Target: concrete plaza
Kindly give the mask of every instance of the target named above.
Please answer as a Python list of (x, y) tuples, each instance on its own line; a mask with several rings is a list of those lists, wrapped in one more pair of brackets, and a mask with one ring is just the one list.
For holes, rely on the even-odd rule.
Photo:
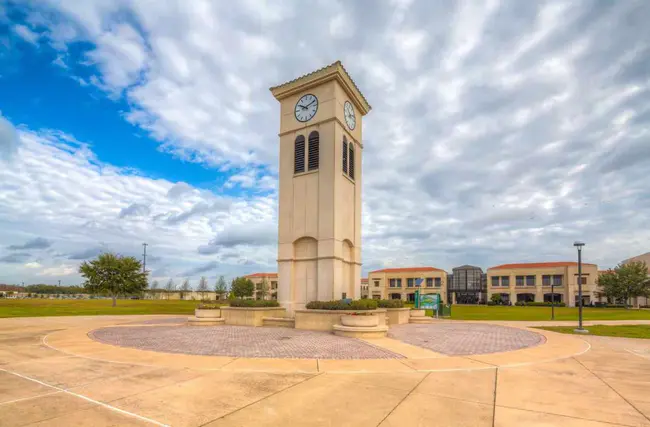
[[(264, 426), (308, 425), (317, 426), (520, 426), (650, 426), (650, 341), (629, 339), (573, 336), (534, 330), (543, 335), (543, 342), (512, 351), (482, 354), (449, 355), (403, 341), (394, 337), (356, 342), (397, 357), (354, 359), (247, 357), (170, 353), (117, 346), (93, 339), (94, 331), (105, 329), (114, 333), (119, 328), (152, 328), (151, 340), (156, 341), (155, 328), (183, 328), (170, 316), (107, 316), (97, 317), (24, 318), (0, 319), (0, 426), (47, 425), (109, 426), (114, 425), (235, 426), (257, 425)], [(521, 324), (508, 324), (524, 331)]]

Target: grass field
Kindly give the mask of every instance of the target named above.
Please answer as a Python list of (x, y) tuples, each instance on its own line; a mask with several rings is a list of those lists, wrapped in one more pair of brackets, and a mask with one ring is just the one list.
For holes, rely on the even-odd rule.
[(92, 315), (121, 315), (144, 314), (191, 314), (200, 301), (162, 300), (118, 300), (116, 308), (111, 306), (112, 301), (108, 299), (103, 300), (67, 300), (33, 299), (0, 299), (0, 318), (7, 317), (30, 317), (53, 316)]
[[(650, 339), (650, 325), (596, 325), (585, 327), (589, 330), (589, 335), (602, 336), (618, 337), (635, 338)], [(541, 329), (568, 334), (574, 334), (575, 326), (567, 327), (563, 326), (561, 327), (540, 327), (537, 329)]]
[[(118, 300), (117, 307), (111, 307), (111, 300), (61, 300), (39, 299), (0, 299), (0, 317), (27, 317), (50, 316), (88, 315), (167, 314), (191, 314), (199, 301), (161, 300)], [(452, 309), (452, 318), (459, 320), (550, 320), (552, 310), (548, 307), (488, 306), (478, 306), (454, 305)], [(650, 319), (650, 310), (637, 310), (590, 308), (584, 308), (584, 320), (631, 320)], [(578, 308), (555, 308), (555, 320), (577, 320)], [(431, 315), (430, 309), (427, 314)]]
[[(492, 306), (454, 305), (451, 312), (452, 319), (461, 320), (523, 320), (528, 321), (547, 320), (551, 320), (551, 307)], [(583, 320), (650, 320), (650, 310), (637, 310), (594, 308), (583, 308)], [(555, 307), (555, 320), (578, 320), (578, 308), (560, 307)], [(427, 315), (432, 315), (429, 309)]]

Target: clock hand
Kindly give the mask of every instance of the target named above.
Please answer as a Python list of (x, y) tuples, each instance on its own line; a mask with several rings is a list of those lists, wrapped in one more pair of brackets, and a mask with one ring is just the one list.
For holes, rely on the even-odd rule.
[(315, 100), (313, 101), (306, 106), (305, 108), (307, 108), (315, 102), (317, 101)]

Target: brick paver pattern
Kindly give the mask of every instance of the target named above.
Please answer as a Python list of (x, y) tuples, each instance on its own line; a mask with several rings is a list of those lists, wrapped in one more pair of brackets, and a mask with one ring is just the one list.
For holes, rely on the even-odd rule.
[(152, 319), (149, 320), (135, 321), (124, 323), (127, 325), (156, 325), (161, 324), (159, 325), (170, 324), (183, 324), (187, 323), (187, 317), (176, 317), (174, 318)]
[(89, 333), (91, 338), (104, 343), (145, 350), (183, 354), (262, 358), (344, 359), (387, 359), (404, 358), (402, 356), (366, 343), (357, 339), (336, 336), (330, 333), (282, 328), (267, 328), (223, 325), (225, 326), (130, 326), (100, 328)]
[(502, 326), (467, 323), (441, 323), (439, 324), (412, 324), (396, 325), (391, 327), (388, 334), (390, 338), (397, 339), (410, 344), (429, 349), (436, 352), (448, 355), (466, 355), (481, 354), (510, 351), (538, 345), (545, 342), (545, 337), (540, 334), (520, 329)]

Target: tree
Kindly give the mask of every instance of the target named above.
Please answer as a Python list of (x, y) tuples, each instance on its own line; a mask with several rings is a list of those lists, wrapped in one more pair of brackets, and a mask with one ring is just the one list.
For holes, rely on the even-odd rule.
[(198, 285), (197, 290), (200, 294), (202, 300), (205, 299), (205, 294), (208, 290), (208, 283), (206, 277), (202, 276), (204, 277), (201, 277)]
[(623, 300), (626, 305), (631, 298), (642, 296), (650, 296), (650, 279), (648, 275), (648, 268), (645, 262), (632, 262), (630, 263), (617, 265), (614, 269), (600, 275), (597, 280), (597, 285), (602, 287), (602, 291), (608, 298), (612, 298), (616, 300)]
[(233, 280), (233, 282), (231, 286), (231, 290), (235, 297), (239, 298), (250, 297), (253, 295), (255, 287), (252, 281), (244, 277), (238, 277)]
[(90, 293), (105, 293), (112, 297), (112, 307), (116, 306), (116, 300), (118, 295), (122, 295), (143, 292), (147, 286), (147, 273), (142, 272), (142, 266), (140, 261), (133, 257), (122, 256), (111, 253), (102, 253), (96, 259), (91, 261), (84, 261), (79, 268), (79, 272), (86, 280), (84, 284), (84, 289)]
[(185, 294), (191, 291), (191, 289), (190, 284), (188, 279), (185, 279), (182, 284), (180, 288), (180, 299), (183, 300), (185, 296)]
[(495, 304), (501, 304), (502, 300), (501, 295), (499, 294), (492, 294), (491, 298), (489, 299)]
[(158, 296), (159, 281), (155, 280), (151, 283), (150, 287), (152, 298), (156, 299)]
[(215, 290), (216, 294), (218, 297), (218, 299), (223, 299), (225, 294), (229, 291), (228, 290), (226, 282), (224, 276), (222, 276), (224, 275), (220, 276), (215, 285)]
[(170, 293), (175, 291), (176, 290), (176, 286), (172, 278), (171, 277), (165, 286), (165, 291), (167, 294), (167, 299), (169, 299), (170, 295), (169, 296)]
[(269, 293), (269, 285), (265, 277), (263, 279), (258, 290), (257, 291), (257, 296), (259, 296), (259, 299), (265, 300), (267, 296)]

